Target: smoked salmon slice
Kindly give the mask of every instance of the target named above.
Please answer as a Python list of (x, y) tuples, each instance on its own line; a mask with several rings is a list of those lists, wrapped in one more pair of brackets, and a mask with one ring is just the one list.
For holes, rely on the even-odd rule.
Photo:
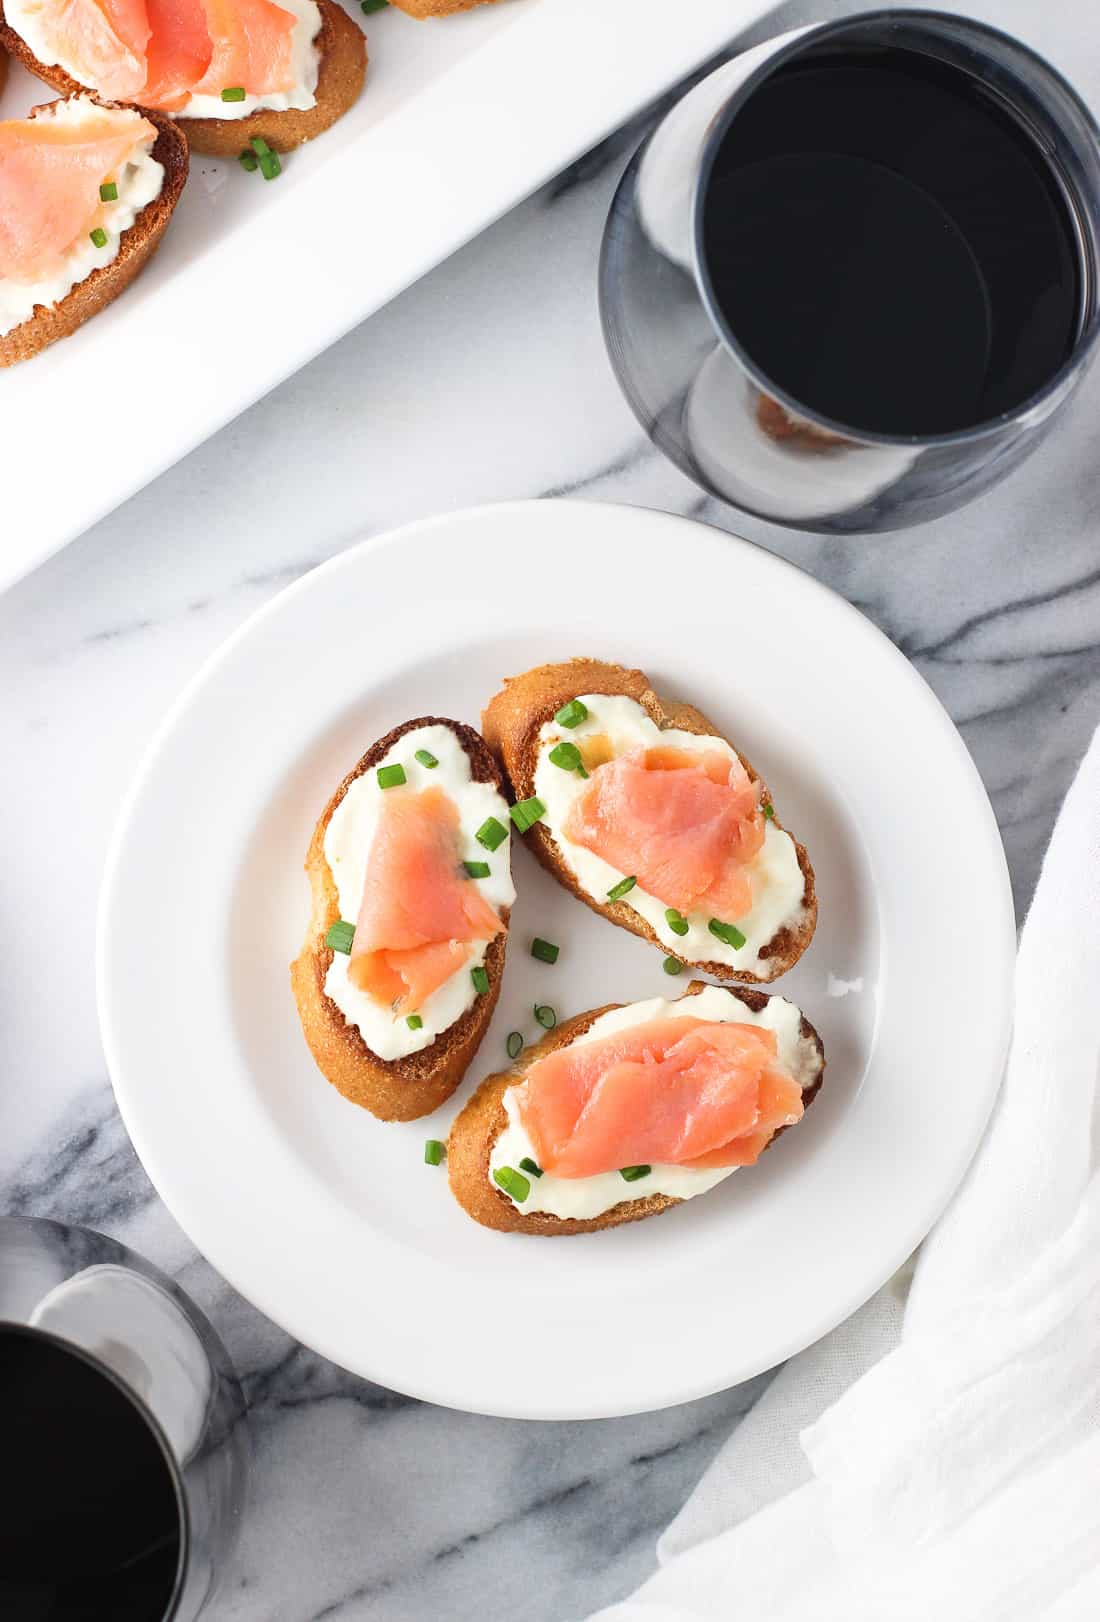
[(135, 111), (100, 107), (88, 101), (86, 117), (61, 119), (46, 111), (33, 118), (0, 122), (0, 276), (28, 284), (59, 272), (76, 242), (84, 240), (101, 215), (100, 185), (118, 171), (141, 141), (154, 141), (158, 131)]
[(506, 927), (462, 867), (459, 851), (459, 811), (453, 800), (438, 786), (419, 791), (394, 787), (383, 792), (379, 818), (368, 856), (365, 884), (347, 973), (353, 984), (377, 1001), (410, 1014), (470, 959), (473, 943), (491, 939)]
[(595, 769), (587, 786), (571, 805), (563, 830), (568, 839), (599, 856), (625, 875), (633, 875), (643, 890), (684, 914), (703, 911), (732, 923), (752, 909), (753, 891), (748, 866), (764, 844), (764, 822), (759, 803), (759, 785), (752, 782), (739, 760), (713, 748), (696, 751), (668, 747), (634, 749)]
[(185, 106), (193, 88), (209, 69), (213, 53), (213, 43), (207, 26), (206, 13), (202, 0), (146, 0), (151, 33), (147, 48), (147, 78), (140, 97), (144, 105), (167, 111), (173, 111)]
[(535, 1062), (515, 1092), (519, 1118), (543, 1170), (563, 1178), (587, 1177), (633, 1165), (682, 1165), (701, 1169), (752, 1164), (779, 1127), (795, 1123), (803, 1113), (801, 1088), (778, 1063), (776, 1035), (767, 1028), (743, 1023), (705, 1021), (688, 1016), (651, 1019), (607, 1036), (557, 1049)]
[(295, 20), (293, 14), (269, 0), (203, 0), (207, 30), (213, 45), (208, 69), (193, 87), (195, 94), (218, 94), (226, 87), (242, 87), (251, 95), (264, 95), (289, 90), (293, 87), (292, 36)]
[(44, 0), (35, 15), (39, 33), (57, 61), (64, 62), (74, 76), (106, 98), (123, 101), (136, 99), (146, 78), (145, 49), (150, 30), (143, 0), (53, 0)]

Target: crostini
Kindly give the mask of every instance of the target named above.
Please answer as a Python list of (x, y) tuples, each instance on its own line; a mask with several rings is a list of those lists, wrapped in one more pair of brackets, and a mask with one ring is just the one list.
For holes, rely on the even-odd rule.
[(483, 736), (505, 767), (533, 853), (558, 880), (600, 915), (723, 981), (770, 983), (794, 964), (811, 941), (818, 913), (813, 869), (804, 848), (784, 829), (763, 779), (697, 708), (658, 697), (643, 672), (593, 659), (541, 666), (508, 680), (482, 713)]
[(384, 1120), (411, 1120), (432, 1112), (452, 1094), (465, 1073), (492, 1018), (504, 967), (508, 921), (515, 894), (510, 871), (510, 821), (497, 765), (477, 732), (453, 720), (429, 717), (407, 721), (376, 742), (338, 787), (317, 824), (305, 863), (312, 887), (312, 913), (302, 950), (291, 968), (291, 980), (306, 1041), (321, 1072), (345, 1097)]
[(0, 43), (31, 72), (65, 95), (88, 89), (103, 97), (171, 115), (182, 127), (193, 151), (213, 155), (235, 155), (259, 138), (275, 151), (286, 151), (322, 133), (351, 107), (363, 87), (367, 60), (364, 34), (335, 0), (191, 0), (171, 7), (158, 0), (136, 0), (124, 7), (100, 5), (98, 0), (0, 0)]
[(130, 284), (158, 246), (189, 172), (187, 144), (177, 127), (162, 115), (103, 105), (82, 94), (35, 109), (29, 118), (0, 122), (0, 367), (28, 359), (72, 332), (106, 306)]
[(421, 20), (446, 16), (473, 9), (481, 5), (495, 2), (495, 0), (390, 0), (391, 5), (412, 17)]
[(485, 1080), (452, 1125), (447, 1154), (450, 1189), (471, 1218), (492, 1229), (543, 1236), (574, 1235), (640, 1220), (711, 1189), (739, 1167), (752, 1165), (777, 1136), (799, 1121), (821, 1087), (825, 1064), (821, 1038), (795, 1005), (781, 997), (693, 982), (678, 1001), (654, 1000), (591, 1010), (565, 1023), (517, 1058), (511, 1068)]

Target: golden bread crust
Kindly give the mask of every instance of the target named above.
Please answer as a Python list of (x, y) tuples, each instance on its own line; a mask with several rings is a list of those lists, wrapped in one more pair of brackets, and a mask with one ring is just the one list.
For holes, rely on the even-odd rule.
[[(538, 1058), (565, 1046), (584, 1033), (600, 1015), (622, 1005), (610, 1004), (581, 1014), (559, 1026), (537, 1043), (524, 1049), (508, 1070), (486, 1077), (454, 1121), (449, 1138), (447, 1156), (449, 1184), (457, 1201), (475, 1221), (494, 1230), (546, 1236), (570, 1236), (614, 1227), (656, 1215), (682, 1202), (670, 1196), (658, 1195), (625, 1200), (595, 1219), (562, 1219), (546, 1213), (525, 1214), (490, 1181), (490, 1159), (493, 1146), (508, 1122), (502, 1099), (507, 1089), (519, 1082)], [(804, 1108), (809, 1108), (821, 1087), (825, 1067), (823, 1046), (816, 1030), (803, 1015), (800, 1034), (815, 1042), (822, 1065), (816, 1081), (803, 1091)], [(766, 994), (741, 987), (725, 988), (752, 1010), (759, 1011), (769, 999)], [(683, 996), (695, 996), (706, 988), (704, 981), (691, 981)], [(779, 1129), (765, 1148), (769, 1148), (787, 1128)]]
[[(324, 852), (324, 837), (331, 817), (353, 781), (377, 764), (403, 735), (424, 726), (443, 725), (453, 730), (468, 755), (474, 780), (502, 787), (499, 771), (483, 740), (472, 728), (446, 718), (422, 717), (405, 722), (377, 741), (338, 786), (316, 825), (304, 865), (312, 888), (312, 913), (301, 951), (289, 971), (305, 1039), (318, 1066), (329, 1082), (348, 1099), (385, 1121), (408, 1121), (429, 1114), (449, 1098), (460, 1083), (490, 1023), (500, 989), (506, 950), (506, 932), (489, 942), (485, 963), (490, 989), (427, 1048), (388, 1062), (371, 1052), (358, 1029), (349, 1024), (323, 987), (334, 952), (324, 943), (327, 930), (339, 917), (336, 888)], [(500, 915), (507, 926), (508, 909)]]
[[(699, 735), (722, 735), (695, 706), (658, 697), (644, 672), (594, 659), (578, 658), (561, 663), (540, 666), (507, 680), (482, 713), (482, 733), (503, 765), (517, 800), (533, 795), (540, 728), (570, 699), (586, 692), (633, 698), (661, 729), (675, 728)], [(763, 975), (735, 969), (722, 962), (684, 960), (725, 983), (770, 983), (789, 970), (808, 947), (817, 923), (817, 902), (814, 873), (806, 849), (795, 839), (798, 862), (804, 879), (802, 924), (796, 929), (784, 927), (759, 951), (770, 972)], [(562, 885), (594, 911), (668, 953), (669, 949), (650, 926), (626, 901), (601, 902), (582, 889), (565, 860), (555, 839), (543, 823), (536, 823), (524, 837), (526, 845)], [(750, 762), (736, 751), (751, 779), (762, 782), (764, 800), (771, 799), (767, 786)], [(783, 828), (777, 812), (773, 825)]]

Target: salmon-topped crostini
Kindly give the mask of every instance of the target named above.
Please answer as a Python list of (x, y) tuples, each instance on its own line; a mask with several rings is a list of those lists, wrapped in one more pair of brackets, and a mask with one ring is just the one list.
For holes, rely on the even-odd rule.
[(651, 1216), (715, 1187), (736, 1169), (753, 1165), (781, 1132), (798, 1123), (820, 1087), (825, 1062), (820, 1037), (794, 1004), (780, 997), (693, 982), (684, 996), (592, 1011), (566, 1023), (540, 1044), (519, 1055), (511, 1071), (488, 1078), (453, 1125), (448, 1154), (452, 1191), (470, 1215), (488, 1227), (548, 1235), (577, 1233)]
[(306, 863), (313, 884), (314, 910), (303, 949), (292, 968), (292, 981), (307, 1041), (322, 1072), (346, 1096), (385, 1119), (412, 1119), (437, 1107), (457, 1086), (492, 1015), (503, 969), (508, 919), (515, 893), (510, 872), (510, 818), (496, 766), (478, 733), (456, 722), (430, 718), (407, 722), (373, 746), (339, 787), (317, 826)]
[(656, 695), (643, 672), (588, 659), (540, 667), (508, 681), (483, 712), (483, 731), (504, 764), (518, 802), (527, 807), (528, 841), (544, 866), (594, 910), (662, 948), (679, 962), (703, 968), (722, 980), (769, 982), (793, 965), (811, 940), (818, 913), (813, 871), (805, 850), (782, 825), (765, 781), (692, 705), (670, 704)]

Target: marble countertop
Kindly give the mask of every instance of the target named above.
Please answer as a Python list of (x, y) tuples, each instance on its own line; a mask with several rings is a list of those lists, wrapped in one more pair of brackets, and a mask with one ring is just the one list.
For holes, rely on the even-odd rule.
[[(684, 512), (764, 543), (827, 582), (868, 614), (910, 657), (956, 719), (987, 783), (1007, 847), (1019, 909), (1026, 907), (1054, 814), (1100, 711), (1100, 463), (1095, 444), (1100, 368), (1094, 371), (1067, 420), (1021, 471), (972, 507), (919, 530), (879, 539), (822, 539), (741, 518), (699, 493), (648, 445), (618, 393), (601, 346), (594, 275), (602, 221), (619, 172), (645, 123), (622, 131), (0, 600), (0, 726), (3, 949), (0, 977), (0, 1207), (92, 1225), (126, 1241), (173, 1274), (208, 1312), (231, 1350), (251, 1400), (256, 1451), (255, 1492), (240, 1550), (213, 1614), (220, 1622), (319, 1622), (320, 1618), (472, 1622), (505, 1600), (529, 1622), (565, 1622), (623, 1594), (652, 1569), (654, 1542), (764, 1381), (648, 1417), (553, 1426), (477, 1418), (433, 1409), (352, 1377), (292, 1341), (223, 1284), (168, 1216), (138, 1164), (115, 1110), (97, 1035), (93, 963), (96, 892), (107, 840), (126, 784), (163, 710), (206, 656), (270, 595), (355, 539), (432, 512), (508, 497), (575, 494)], [(1100, 107), (1100, 38), (1072, 0), (990, 0), (962, 7), (1017, 32), (1050, 55)], [(797, 0), (755, 35), (856, 6)]]

